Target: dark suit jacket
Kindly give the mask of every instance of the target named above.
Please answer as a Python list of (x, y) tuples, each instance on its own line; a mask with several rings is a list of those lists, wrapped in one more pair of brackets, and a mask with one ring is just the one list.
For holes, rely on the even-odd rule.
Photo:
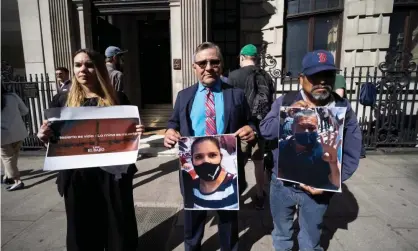
[[(251, 126), (256, 131), (254, 124), (250, 119), (250, 110), (244, 93), (241, 89), (235, 88), (223, 82), (221, 86), (223, 95), (224, 105), (224, 130), (222, 134), (234, 133), (243, 126), (247, 125)], [(173, 129), (180, 132), (181, 136), (194, 136), (190, 115), (193, 103), (198, 86), (198, 83), (197, 83), (179, 92), (177, 96), (173, 114), (172, 115), (168, 122), (168, 129)]]

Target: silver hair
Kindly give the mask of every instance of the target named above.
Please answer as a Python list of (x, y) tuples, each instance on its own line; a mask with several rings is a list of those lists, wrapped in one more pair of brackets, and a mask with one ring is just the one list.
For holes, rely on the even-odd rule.
[(210, 42), (204, 42), (197, 46), (197, 47), (194, 52), (193, 57), (193, 61), (197, 60), (196, 59), (196, 55), (200, 52), (207, 49), (215, 49), (218, 57), (221, 61), (221, 67), (223, 64), (223, 58), (220, 47), (214, 43)]
[(303, 117), (313, 117), (317, 118), (317, 115), (315, 111), (310, 109), (302, 109), (297, 112), (296, 113), (293, 117), (294, 119), (294, 123), (292, 124), (296, 124), (299, 119)]

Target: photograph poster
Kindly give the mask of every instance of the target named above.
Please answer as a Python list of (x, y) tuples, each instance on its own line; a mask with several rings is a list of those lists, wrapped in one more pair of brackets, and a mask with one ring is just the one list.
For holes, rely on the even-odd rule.
[(237, 163), (237, 138), (232, 134), (226, 134), (220, 135), (197, 137), (182, 137), (179, 142), (179, 156), (181, 167), (181, 178), (184, 201), (184, 210), (239, 210), (239, 204), (238, 180)]
[(343, 137), (346, 107), (319, 107), (311, 108), (281, 107), (280, 114), (279, 145), (279, 157), (277, 177), (281, 180), (310, 186), (317, 189), (334, 192), (341, 192), (341, 175), (342, 157)]
[(135, 106), (110, 106), (108, 107), (74, 107), (53, 108), (45, 110), (45, 114), (53, 134), (48, 145), (44, 166), (44, 170), (57, 170), (81, 168), (114, 166), (131, 164), (137, 161), (140, 137), (136, 132), (136, 125), (140, 123), (138, 108)]

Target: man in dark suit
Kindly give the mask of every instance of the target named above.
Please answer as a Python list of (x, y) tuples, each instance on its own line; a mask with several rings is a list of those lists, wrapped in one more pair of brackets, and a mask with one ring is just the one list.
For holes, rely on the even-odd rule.
[[(178, 141), (181, 136), (198, 136), (233, 133), (241, 140), (246, 142), (253, 143), (256, 137), (254, 124), (250, 122), (250, 111), (243, 91), (235, 88), (221, 81), (220, 77), (223, 63), (221, 52), (218, 46), (209, 42), (205, 42), (198, 46), (195, 51), (193, 68), (197, 77), (199, 82), (179, 92), (174, 108), (174, 111), (168, 123), (168, 128), (165, 135), (164, 143), (166, 147), (172, 148)], [(185, 211), (184, 221), (185, 241), (185, 251), (200, 250), (206, 221), (207, 211)], [(219, 231), (221, 250), (238, 250), (238, 218), (237, 211), (217, 211), (219, 218)], [(243, 171), (243, 166), (238, 165), (239, 177), (245, 175)]]

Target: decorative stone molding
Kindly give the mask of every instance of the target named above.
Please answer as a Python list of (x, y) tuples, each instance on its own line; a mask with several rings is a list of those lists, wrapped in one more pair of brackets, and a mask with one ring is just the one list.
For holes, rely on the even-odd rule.
[(53, 52), (54, 61), (56, 67), (61, 67), (63, 66), (67, 68), (71, 71), (72, 67), (72, 60), (71, 55), (74, 48), (70, 30), (70, 24), (71, 6), (67, 1), (55, 0), (50, 0), (50, 8), (49, 12), (51, 21), (51, 29)]
[(72, 0), (73, 3), (76, 4), (77, 8), (79, 21), (80, 31), (80, 44), (81, 48), (93, 48), (91, 20), (91, 15), (90, 0)]
[(197, 79), (193, 72), (192, 65), (194, 61), (194, 49), (202, 42), (202, 38), (203, 8), (202, 0), (180, 0), (181, 7), (182, 47), (182, 79), (184, 88), (194, 84), (197, 80)]

